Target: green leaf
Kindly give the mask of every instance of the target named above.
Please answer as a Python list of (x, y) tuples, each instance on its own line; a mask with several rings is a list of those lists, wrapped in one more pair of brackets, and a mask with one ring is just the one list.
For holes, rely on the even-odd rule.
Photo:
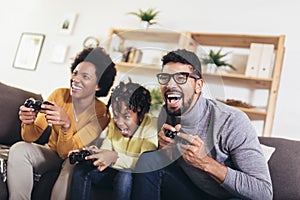
[(129, 12), (128, 14), (134, 15), (140, 18), (141, 21), (145, 21), (149, 22), (150, 25), (158, 23), (153, 20), (158, 16), (159, 12), (152, 8), (150, 8), (144, 11), (140, 9), (139, 10), (138, 12)]
[(223, 58), (229, 54), (230, 53), (232, 52), (226, 52), (228, 53), (221, 54), (222, 48), (221, 48), (216, 52), (215, 52), (211, 49), (209, 52), (208, 57), (202, 59), (203, 64), (210, 64), (208, 63), (214, 64), (218, 67), (223, 66), (227, 66), (234, 70), (236, 70), (236, 69), (232, 64), (225, 62), (227, 61), (222, 60), (222, 58)]

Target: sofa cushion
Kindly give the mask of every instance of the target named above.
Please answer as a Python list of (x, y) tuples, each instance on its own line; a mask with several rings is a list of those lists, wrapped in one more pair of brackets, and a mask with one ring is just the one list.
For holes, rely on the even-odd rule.
[(27, 91), (1, 83), (0, 84), (0, 107), (1, 111), (0, 120), (0, 140), (1, 144), (9, 145), (9, 146), (16, 142), (17, 141), (21, 140), (20, 129), (21, 122), (18, 115), (20, 105), (24, 103), (26, 99), (31, 97), (35, 99), (42, 100), (42, 96), (39, 94), (37, 94)]
[(3, 182), (0, 178), (0, 200), (7, 200), (8, 198), (8, 190), (6, 182)]
[(279, 200), (286, 199), (293, 200), (300, 199), (300, 167), (299, 169), (300, 163), (300, 141), (291, 140), (287, 139), (271, 137), (259, 137), (260, 143), (264, 144), (268, 146), (275, 147), (275, 151), (271, 157), (268, 163), (273, 185), (274, 200)]
[(274, 149), (276, 148), (272, 147), (262, 144), (260, 144), (262, 148), (263, 153), (266, 160), (269, 161), (269, 160), (274, 152), (276, 150)]

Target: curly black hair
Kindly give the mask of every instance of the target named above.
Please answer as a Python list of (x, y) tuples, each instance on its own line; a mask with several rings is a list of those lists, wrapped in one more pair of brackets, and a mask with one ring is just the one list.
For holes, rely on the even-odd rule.
[(193, 72), (201, 77), (202, 77), (202, 73), (201, 64), (199, 59), (196, 54), (190, 51), (188, 51), (184, 49), (177, 49), (166, 54), (162, 59), (162, 67), (168, 63), (171, 62), (177, 63), (176, 62), (184, 64), (188, 64), (192, 66), (193, 68)]
[(96, 69), (96, 73), (98, 82), (98, 86), (100, 87), (100, 91), (96, 91), (95, 97), (103, 97), (107, 96), (108, 93), (112, 86), (115, 79), (116, 74), (116, 70), (114, 62), (112, 61), (110, 57), (105, 51), (102, 47), (97, 47), (95, 48), (86, 48), (79, 52), (71, 65), (71, 72), (72, 74), (75, 68), (76, 68), (78, 64), (84, 61), (89, 62), (95, 65)]
[(121, 106), (121, 102), (125, 102), (126, 107), (134, 112), (137, 112), (138, 116), (138, 117), (141, 121), (144, 115), (144, 114), (148, 113), (150, 109), (151, 103), (151, 96), (149, 90), (137, 83), (133, 83), (129, 78), (129, 82), (125, 84), (122, 80), (119, 85), (114, 88), (108, 103), (107, 106), (114, 105), (117, 112), (120, 112), (122, 108)]

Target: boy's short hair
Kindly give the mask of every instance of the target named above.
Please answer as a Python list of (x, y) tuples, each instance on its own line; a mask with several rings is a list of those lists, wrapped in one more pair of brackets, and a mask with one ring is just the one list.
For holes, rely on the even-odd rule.
[(116, 111), (121, 111), (121, 102), (125, 102), (126, 107), (134, 112), (137, 112), (139, 118), (144, 116), (144, 114), (149, 112), (151, 104), (151, 96), (149, 90), (137, 83), (133, 83), (130, 78), (128, 83), (124, 83), (123, 81), (119, 82), (121, 83), (113, 89), (108, 105), (117, 105), (116, 109), (118, 110)]

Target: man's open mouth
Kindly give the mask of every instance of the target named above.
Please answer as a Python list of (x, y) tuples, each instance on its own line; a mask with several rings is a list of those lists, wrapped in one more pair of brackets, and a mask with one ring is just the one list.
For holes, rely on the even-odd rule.
[(180, 107), (182, 98), (182, 95), (177, 93), (176, 94), (174, 93), (170, 94), (166, 94), (166, 97), (167, 103), (169, 107)]

